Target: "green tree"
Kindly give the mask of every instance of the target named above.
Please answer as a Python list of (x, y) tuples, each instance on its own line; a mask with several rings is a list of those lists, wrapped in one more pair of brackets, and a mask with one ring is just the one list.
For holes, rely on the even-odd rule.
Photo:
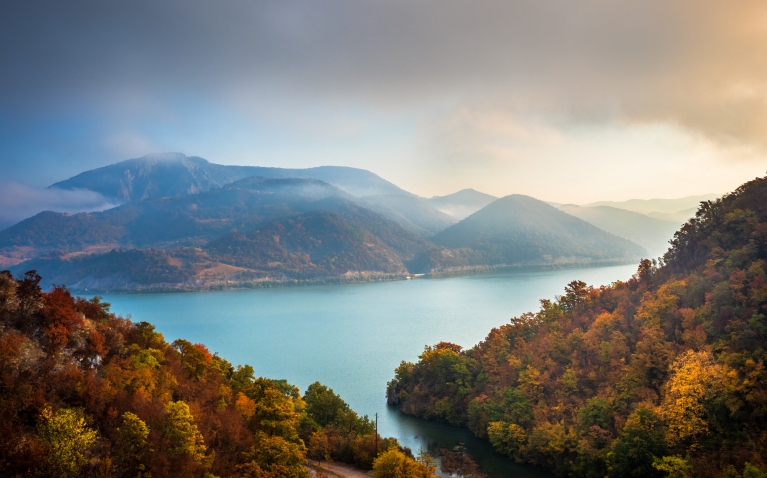
[(304, 412), (317, 424), (321, 427), (325, 427), (330, 424), (334, 424), (340, 417), (343, 413), (347, 412), (351, 409), (344, 400), (331, 389), (316, 381), (308, 387), (304, 397), (306, 404)]
[(117, 459), (117, 463), (120, 468), (126, 471), (129, 476), (134, 476), (145, 470), (143, 460), (147, 445), (147, 438), (149, 435), (149, 426), (136, 415), (131, 412), (125, 412), (122, 416), (122, 425), (116, 429), (117, 434), (115, 446), (115, 455)]
[(640, 478), (662, 477), (664, 473), (653, 466), (654, 461), (657, 456), (663, 456), (666, 449), (663, 431), (661, 427), (660, 417), (654, 410), (645, 405), (639, 405), (629, 417), (624, 427), (614, 444), (613, 449), (608, 455), (609, 478), (635, 477)]
[(47, 404), (41, 412), (37, 426), (38, 435), (46, 445), (47, 449), (46, 466), (48, 476), (70, 476), (78, 474), (80, 470), (88, 461), (87, 453), (90, 447), (96, 443), (98, 435), (96, 431), (89, 427), (87, 419), (81, 409), (63, 408), (55, 411)]
[(195, 423), (194, 418), (187, 404), (181, 400), (174, 402), (170, 402), (165, 406), (166, 416), (164, 422), (164, 436), (169, 442), (169, 451), (174, 454), (187, 456), (197, 463), (202, 463), (205, 457), (206, 448), (203, 437)]

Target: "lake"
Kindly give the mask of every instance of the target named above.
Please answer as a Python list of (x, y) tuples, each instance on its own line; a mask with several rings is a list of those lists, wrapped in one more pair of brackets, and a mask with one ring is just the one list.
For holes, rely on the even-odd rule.
[(519, 270), (499, 273), (387, 282), (192, 293), (104, 295), (114, 312), (134, 320), (152, 322), (169, 342), (179, 338), (203, 344), (234, 364), (251, 364), (258, 375), (278, 379), (283, 378), (305, 390), (309, 384), (318, 380), (341, 395), (358, 413), (372, 417), (378, 412), (379, 434), (393, 437), (414, 450), (437, 446), (452, 447), (463, 442), (491, 477), (515, 476), (529, 478), (548, 475), (532, 468), (516, 465), (494, 452), (488, 443), (474, 438), (469, 432), (404, 416), (385, 404), (386, 385), (401, 360), (416, 361), (425, 346), (444, 341), (454, 342), (468, 348), (482, 340), (491, 329), (526, 311), (537, 311), (540, 300), (562, 294), (566, 284), (577, 279), (596, 286), (627, 279), (636, 271), (636, 264), (595, 268), (548, 270)]

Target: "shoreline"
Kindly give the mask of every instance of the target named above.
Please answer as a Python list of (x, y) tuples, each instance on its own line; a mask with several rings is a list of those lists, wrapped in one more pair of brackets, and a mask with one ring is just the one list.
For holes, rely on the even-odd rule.
[(412, 274), (370, 275), (350, 277), (335, 277), (320, 279), (300, 279), (278, 280), (248, 281), (231, 281), (206, 285), (184, 284), (163, 284), (122, 288), (89, 288), (69, 287), (72, 292), (80, 294), (152, 294), (225, 291), (234, 290), (249, 290), (326, 285), (334, 285), (432, 279), (521, 271), (576, 270), (618, 266), (639, 263), (636, 261), (608, 261), (599, 263), (589, 262), (574, 262), (555, 264), (507, 264), (491, 266), (480, 266), (470, 267), (453, 270), (437, 271), (421, 274)]

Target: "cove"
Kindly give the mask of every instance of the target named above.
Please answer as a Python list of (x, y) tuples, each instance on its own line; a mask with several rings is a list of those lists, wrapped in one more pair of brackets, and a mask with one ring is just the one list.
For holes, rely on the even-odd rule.
[(386, 282), (189, 293), (151, 294), (107, 294), (103, 298), (112, 304), (112, 311), (136, 321), (149, 321), (170, 341), (180, 338), (203, 344), (234, 364), (251, 364), (259, 376), (287, 380), (304, 390), (314, 381), (320, 381), (338, 393), (360, 414), (379, 417), (379, 434), (393, 437), (416, 452), (420, 448), (453, 447), (462, 442), (490, 476), (531, 478), (550, 476), (530, 467), (520, 466), (494, 452), (488, 443), (475, 438), (467, 431), (404, 416), (385, 404), (385, 386), (402, 360), (415, 361), (426, 345), (447, 341), (469, 348), (484, 338), (490, 330), (525, 312), (538, 310), (539, 299), (551, 299), (562, 293), (566, 284), (575, 279), (597, 286), (628, 279), (636, 270), (636, 264), (595, 268), (547, 270), (518, 270), (500, 273)]

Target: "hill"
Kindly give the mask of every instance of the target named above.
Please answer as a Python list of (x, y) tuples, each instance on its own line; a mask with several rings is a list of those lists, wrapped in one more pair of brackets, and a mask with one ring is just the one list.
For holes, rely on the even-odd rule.
[(696, 212), (698, 208), (694, 207), (692, 208), (686, 209), (674, 212), (655, 212), (647, 213), (647, 216), (659, 219), (675, 222), (681, 225), (685, 223), (690, 219), (694, 217)]
[(623, 209), (643, 214), (658, 213), (674, 213), (693, 208), (697, 210), (701, 202), (717, 199), (719, 195), (711, 193), (710, 194), (696, 195), (673, 199), (668, 199), (658, 198), (645, 200), (641, 199), (635, 199), (624, 201), (601, 201), (583, 205), (586, 207), (605, 206)]
[(118, 202), (137, 201), (153, 198), (184, 196), (210, 190), (247, 177), (317, 179), (332, 185), (354, 196), (362, 196), (380, 194), (410, 194), (371, 172), (357, 168), (329, 166), (301, 169), (222, 165), (211, 163), (200, 157), (188, 157), (180, 153), (164, 153), (147, 155), (81, 173), (69, 179), (53, 184), (50, 188), (67, 189), (84, 189), (97, 192), (109, 199)]
[(706, 202), (676, 234), (661, 264), (643, 260), (635, 276), (608, 286), (590, 287), (576, 279), (566, 286), (562, 296), (541, 300), (541, 310), (524, 314), (490, 331), (486, 339), (467, 351), (457, 344), (442, 343), (426, 348), (417, 363), (402, 362), (388, 388), (388, 400), (404, 413), (465, 427), (510, 457), (548, 469), (560, 476), (621, 478), (626, 477), (766, 477), (767, 471), (767, 370), (764, 365), (767, 339), (767, 177), (748, 182), (722, 199)]
[(44, 212), (0, 232), (0, 249), (25, 246), (46, 250), (58, 249), (73, 252), (90, 245), (113, 243), (126, 247), (163, 247), (173, 244), (198, 245), (235, 229), (248, 231), (263, 222), (316, 209), (314, 202), (329, 198), (351, 199), (350, 195), (322, 181), (310, 179), (275, 179), (249, 177), (203, 193), (170, 198), (151, 199), (126, 204), (103, 212), (74, 214)]
[(365, 228), (347, 221), (339, 215), (323, 211), (313, 211), (308, 213), (267, 223), (246, 234), (233, 232), (211, 242), (204, 249), (217, 260), (235, 266), (263, 271), (277, 271), (292, 278), (332, 277), (370, 272), (394, 274), (403, 274), (407, 272), (398, 254)]
[[(428, 242), (383, 216), (357, 205), (348, 194), (319, 180), (307, 179), (273, 179), (250, 177), (207, 192), (173, 198), (151, 199), (130, 203), (105, 212), (73, 215), (42, 213), (0, 233), (0, 252), (8, 256), (20, 249), (32, 259), (15, 266), (12, 270), (19, 272), (33, 268), (45, 273), (47, 280), (77, 288), (104, 289), (147, 287), (208, 287), (233, 281), (238, 283), (268, 280), (314, 280), (339, 276), (354, 277), (360, 274), (406, 274), (403, 262), (432, 247)], [(274, 244), (274, 237), (283, 237), (283, 244)], [(228, 253), (224, 244), (237, 250)]]
[(678, 222), (653, 218), (639, 213), (607, 206), (585, 207), (568, 204), (557, 207), (562, 211), (579, 218), (599, 228), (617, 236), (627, 239), (646, 248), (652, 257), (658, 257), (664, 254), (668, 248), (669, 243), (679, 226)]
[(444, 196), (435, 196), (426, 200), (431, 205), (438, 210), (459, 220), (463, 219), (486, 206), (499, 198), (469, 188)]
[(88, 190), (95, 191), (112, 201), (120, 203), (183, 197), (207, 192), (250, 177), (257, 177), (269, 179), (313, 179), (329, 184), (346, 193), (347, 199), (374, 210), (388, 217), (410, 231), (425, 237), (430, 236), (455, 222), (455, 220), (432, 207), (424, 200), (365, 170), (347, 167), (325, 166), (303, 169), (271, 168), (265, 167), (218, 165), (198, 157), (188, 157), (178, 152), (149, 155), (84, 172), (70, 179), (56, 183), (50, 188)]
[(387, 194), (383, 195), (366, 196), (357, 202), (367, 208), (380, 213), (396, 222), (405, 228), (423, 237), (429, 237), (458, 222), (455, 218), (440, 211), (431, 206), (427, 200), (415, 196)]
[(110, 312), (110, 305), (96, 298), (73, 297), (65, 287), (55, 287), (45, 293), (40, 286), (41, 277), (32, 272), (15, 279), (6, 271), (0, 272), (0, 417), (0, 468), (3, 476), (207, 478), (214, 477), (311, 478), (307, 458), (329, 460), (351, 464), (360, 470), (393, 471), (399, 476), (435, 478), (433, 464), (416, 459), (394, 439), (381, 437), (369, 417), (359, 415), (331, 389), (315, 381), (303, 393), (285, 380), (257, 377), (251, 365), (233, 365), (202, 345), (179, 339), (169, 344), (149, 322), (133, 322)]
[(524, 195), (511, 195), (497, 200), (475, 213), (432, 237), (431, 241), (446, 248), (466, 250), (463, 256), (472, 256), (469, 260), (470, 265), (496, 266), (501, 265), (558, 265), (572, 263), (604, 263), (636, 260), (646, 252), (643, 248), (629, 241), (610, 234), (582, 220), (558, 210), (542, 201)]

